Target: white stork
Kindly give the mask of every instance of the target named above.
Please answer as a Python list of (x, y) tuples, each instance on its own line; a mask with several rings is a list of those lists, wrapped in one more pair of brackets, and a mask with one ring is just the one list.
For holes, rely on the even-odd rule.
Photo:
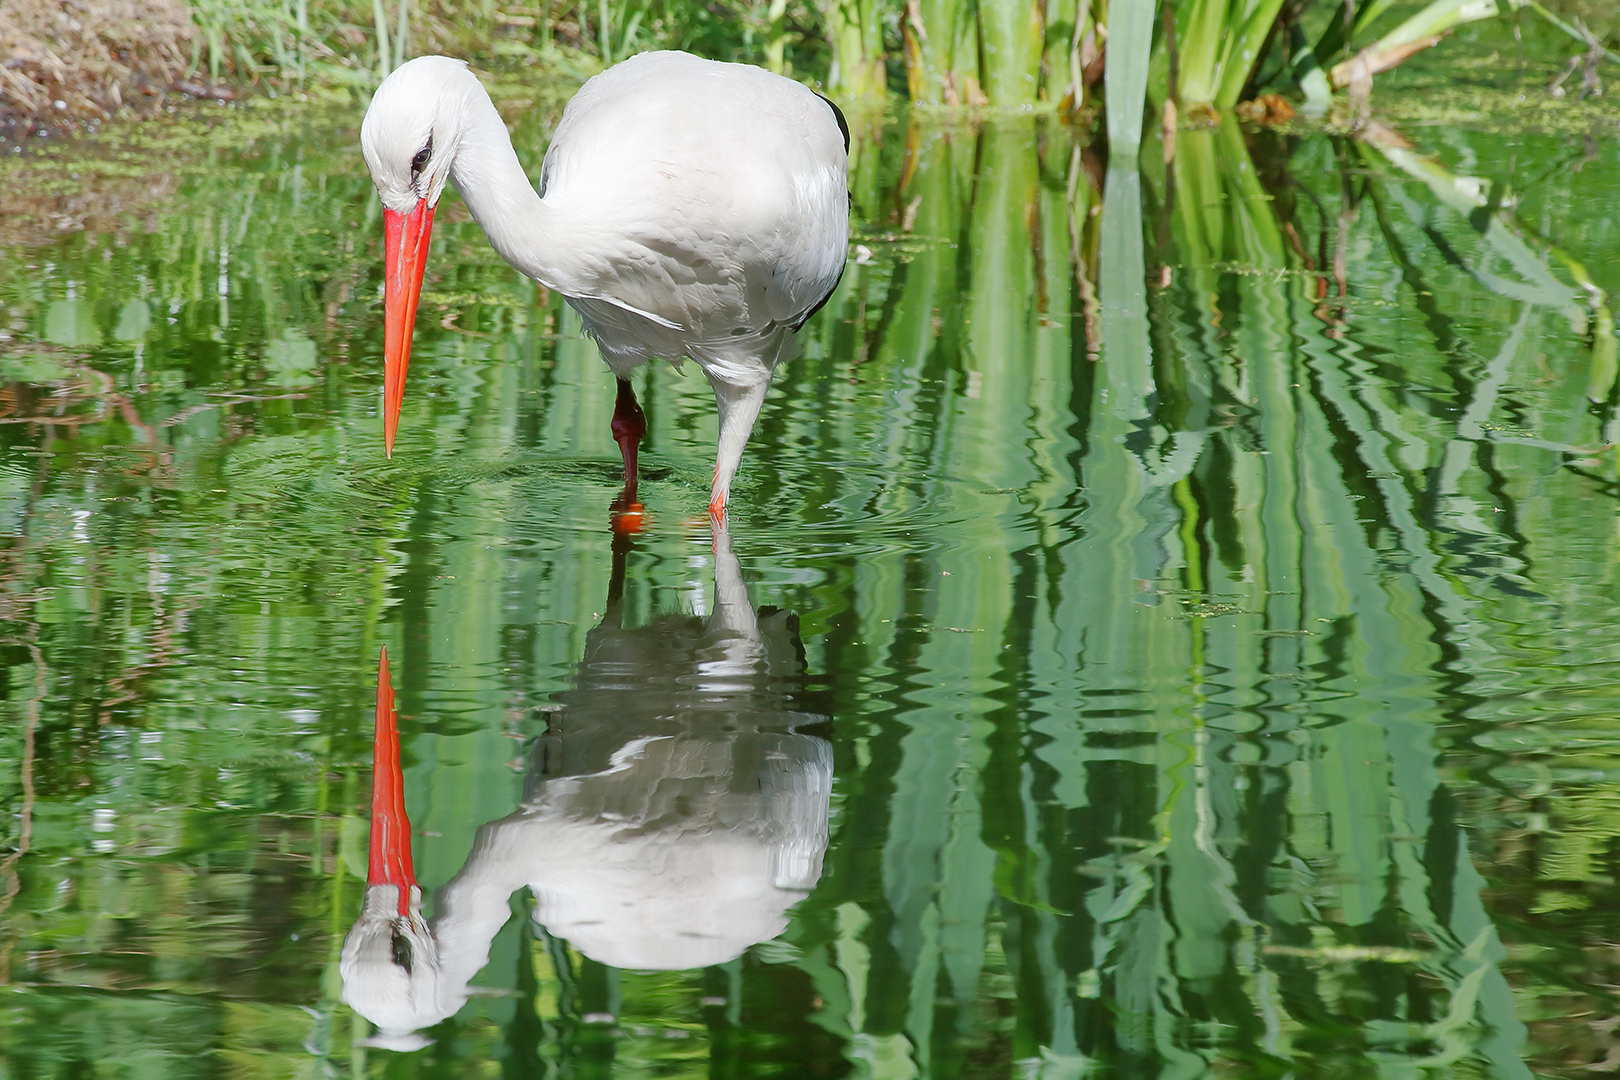
[(623, 456), (626, 486), (618, 507), (636, 503), (636, 453), (646, 423), (627, 376), (653, 357), (697, 361), (715, 390), (720, 434), (709, 509), (722, 516), (731, 483), (776, 365), (793, 353), (793, 333), (825, 302), (841, 276), (848, 244), (848, 128), (838, 108), (799, 83), (752, 66), (715, 62), (671, 51), (636, 55), (588, 81), (567, 105), (544, 159), (537, 192), (521, 168), (506, 129), (486, 91), (462, 61), (430, 55), (403, 64), (378, 88), (362, 124), (361, 147), (384, 208), (386, 246), (384, 434), (390, 456), (398, 420), (433, 213), (447, 179), (453, 183), (497, 251), (517, 270), (562, 294), (579, 313), (619, 383), (612, 430)]

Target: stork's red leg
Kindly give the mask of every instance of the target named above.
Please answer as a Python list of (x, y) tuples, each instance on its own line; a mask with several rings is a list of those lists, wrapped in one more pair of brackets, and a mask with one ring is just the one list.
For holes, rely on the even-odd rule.
[(622, 532), (635, 532), (640, 530), (642, 519), (642, 509), (638, 499), (638, 447), (646, 429), (645, 417), (629, 380), (622, 377), (617, 380), (617, 396), (611, 430), (620, 447), (624, 465), (625, 485), (621, 494), (612, 507), (616, 529)]

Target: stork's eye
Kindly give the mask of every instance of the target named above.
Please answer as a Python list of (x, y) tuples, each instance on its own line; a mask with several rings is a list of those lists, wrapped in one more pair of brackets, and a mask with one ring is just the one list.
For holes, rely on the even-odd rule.
[(413, 952), (410, 939), (396, 928), (392, 933), (391, 942), (391, 958), (393, 963), (404, 970), (408, 974), (412, 973), (413, 961)]
[(425, 168), (431, 156), (432, 142), (431, 134), (428, 141), (415, 155), (411, 161), (411, 170), (413, 182)]

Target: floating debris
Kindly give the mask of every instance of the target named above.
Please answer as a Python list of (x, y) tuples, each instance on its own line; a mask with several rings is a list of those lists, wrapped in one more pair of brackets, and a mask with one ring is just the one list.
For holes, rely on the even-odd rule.
[(1264, 125), (1277, 126), (1285, 124), (1295, 116), (1295, 109), (1287, 99), (1276, 93), (1267, 93), (1260, 96), (1251, 101), (1240, 103), (1235, 108), (1236, 114), (1241, 118)]
[(1262, 951), (1268, 955), (1288, 956), (1311, 960), (1346, 963), (1373, 961), (1392, 963), (1420, 963), (1429, 959), (1431, 954), (1417, 950), (1394, 947), (1334, 945), (1311, 948), (1267, 944)]

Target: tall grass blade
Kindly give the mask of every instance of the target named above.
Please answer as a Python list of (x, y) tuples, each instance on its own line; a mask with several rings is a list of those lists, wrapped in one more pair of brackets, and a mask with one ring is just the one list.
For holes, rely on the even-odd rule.
[(1107, 132), (1111, 159), (1129, 163), (1136, 158), (1141, 139), (1152, 41), (1157, 9), (1157, 0), (1116, 0), (1110, 6), (1108, 22), (1107, 63), (1105, 73), (1107, 100)]
[(1331, 18), (1313, 50), (1319, 58), (1335, 59), (1341, 51), (1352, 46), (1355, 40), (1392, 5), (1393, 0), (1373, 0), (1351, 12), (1347, 10), (1343, 16)]
[(912, 101), (953, 106), (975, 106), (984, 104), (986, 99), (981, 87), (979, 18), (976, 0), (906, 0), (900, 21), (908, 95)]
[[(1357, 40), (1396, 0), (1373, 0), (1365, 6), (1346, 5), (1342, 15), (1336, 15), (1328, 21), (1327, 26), (1315, 43), (1314, 52), (1321, 60), (1338, 60), (1342, 51), (1351, 48)], [(1293, 28), (1300, 28), (1297, 20)]]
[(644, 4), (634, 12), (626, 23), (621, 35), (616, 55), (622, 57), (633, 55), (636, 51), (636, 39), (646, 12), (646, 8)]
[(1072, 102), (1079, 98), (1080, 80), (1078, 68), (1079, 26), (1090, 6), (1083, 0), (1048, 0), (1044, 16), (1044, 53), (1040, 64), (1045, 73), (1044, 96), (1047, 101), (1057, 103), (1066, 98)]
[(882, 13), (876, 0), (822, 0), (821, 8), (828, 41), (832, 48), (832, 63), (828, 77), (828, 85), (835, 94), (848, 98), (873, 101), (881, 100), (886, 95), (886, 76), (884, 64)]
[(373, 0), (373, 12), (376, 35), (377, 61), (377, 71), (379, 80), (386, 79), (392, 69), (390, 63), (391, 55), (387, 19), (383, 0)]
[[(1175, 91), (1181, 107), (1212, 106), (1222, 110), (1234, 105), (1259, 64), (1283, 3), (1277, 0), (1184, 0), (1178, 5), (1175, 32), (1177, 83)], [(1158, 79), (1167, 73), (1161, 67)]]
[[(1212, 104), (1215, 100), (1220, 82), (1220, 64), (1223, 47), (1228, 35), (1229, 0), (1184, 0), (1177, 9), (1180, 16), (1176, 21), (1176, 37), (1178, 80), (1177, 93), (1181, 107), (1202, 104)], [(1110, 40), (1110, 60), (1112, 60), (1112, 40)]]
[(1302, 110), (1306, 115), (1317, 117), (1325, 114), (1331, 107), (1332, 88), (1325, 71), (1321, 67), (1319, 61), (1320, 52), (1310, 46), (1302, 28), (1296, 21), (1290, 28), (1290, 46), (1293, 52), (1290, 60), (1291, 72), (1296, 83), (1304, 94), (1305, 100)]
[(767, 68), (772, 71), (781, 74), (786, 72), (785, 51), (788, 35), (785, 19), (787, 7), (787, 0), (771, 0), (766, 16), (768, 27), (765, 54)]
[(396, 69), (404, 63), (409, 56), (409, 0), (399, 0), (394, 42), (393, 65)]
[(307, 77), (307, 48), (310, 35), (310, 26), (308, 16), (308, 0), (296, 0), (296, 24), (298, 31), (298, 43), (299, 63), (298, 76), (301, 80)]
[[(1394, 0), (1371, 0), (1371, 2), (1356, 10), (1351, 37), (1342, 44), (1347, 47), (1353, 46), (1354, 41), (1368, 30), (1375, 21), (1394, 4)], [(1343, 21), (1338, 19), (1338, 24), (1342, 27)]]
[[(1321, 60), (1336, 60), (1350, 39), (1353, 22), (1353, 12), (1341, 2), (1330, 5), (1337, 9), (1329, 19), (1323, 30), (1311, 47), (1315, 56)], [(1298, 35), (1304, 38), (1304, 29), (1297, 20), (1293, 28), (1298, 30)]]
[(1262, 52), (1282, 6), (1282, 0), (1259, 0), (1237, 27), (1234, 35), (1229, 25), (1222, 57), (1220, 77), (1213, 103), (1223, 110), (1235, 104), (1260, 61)]
[(1044, 13), (1042, 0), (999, 0), (978, 5), (978, 19), (983, 53), (981, 74), (983, 87), (993, 107), (1008, 108), (1032, 105), (1037, 99), (1044, 33)]

